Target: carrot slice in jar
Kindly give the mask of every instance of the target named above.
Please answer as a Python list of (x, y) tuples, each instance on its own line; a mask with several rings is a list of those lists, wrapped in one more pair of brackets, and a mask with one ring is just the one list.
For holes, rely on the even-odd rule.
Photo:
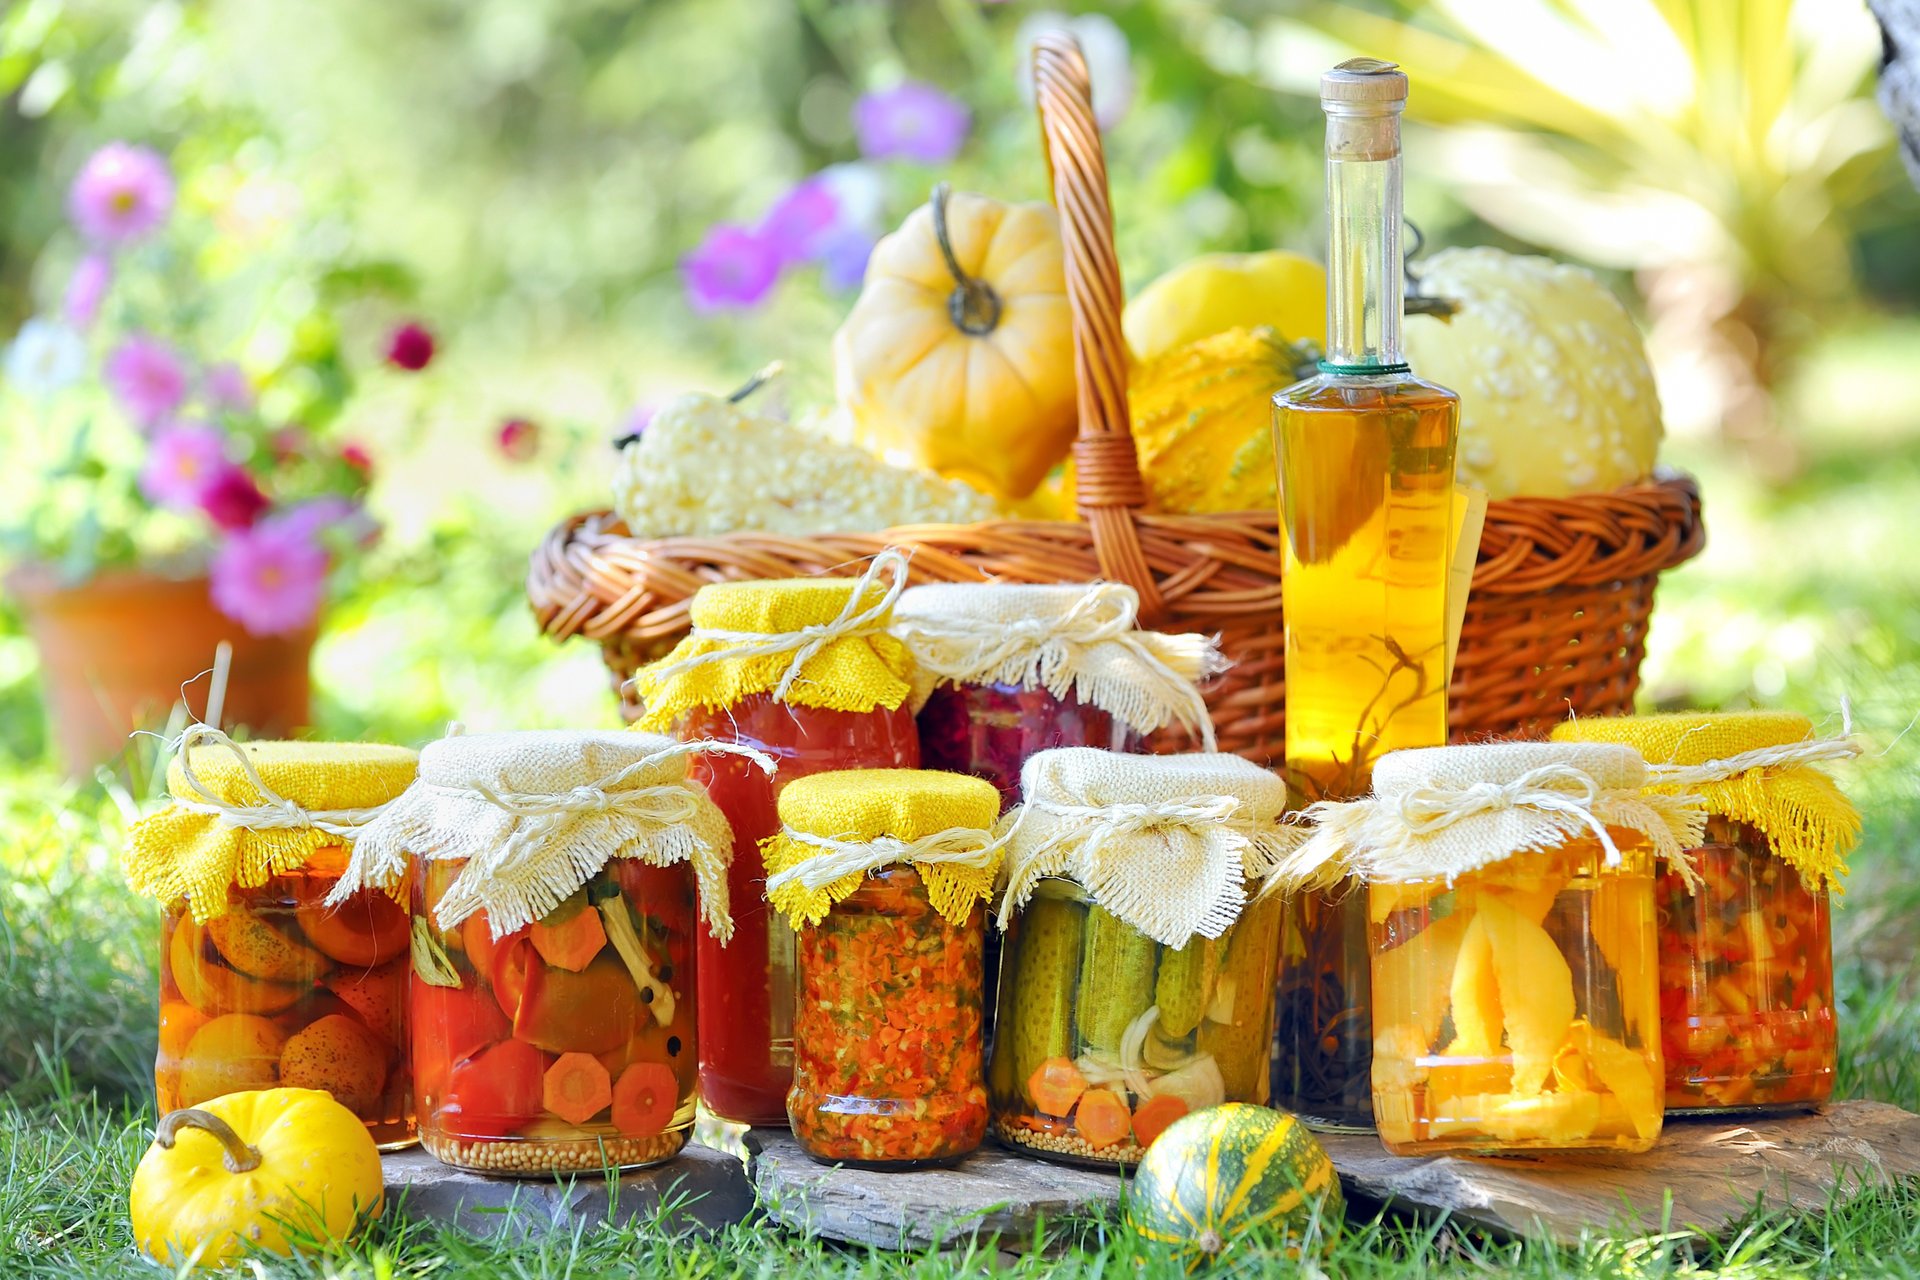
[(1149, 1098), (1135, 1110), (1132, 1120), (1133, 1133), (1138, 1144), (1143, 1148), (1148, 1146), (1175, 1121), (1188, 1114), (1190, 1108), (1185, 1099), (1168, 1094)]
[(583, 1124), (613, 1103), (612, 1082), (608, 1070), (592, 1055), (580, 1052), (568, 1052), (559, 1056), (545, 1074), (543, 1084), (543, 1099), (546, 1110), (573, 1124)]
[(1113, 1091), (1106, 1089), (1089, 1089), (1080, 1096), (1074, 1124), (1082, 1137), (1095, 1148), (1103, 1148), (1121, 1141), (1132, 1132), (1133, 1116), (1127, 1107)]
[(1056, 1116), (1066, 1116), (1071, 1113), (1075, 1104), (1087, 1090), (1087, 1082), (1071, 1058), (1055, 1057), (1044, 1061), (1035, 1070), (1027, 1083), (1028, 1094), (1043, 1113)]
[(678, 1106), (678, 1083), (672, 1070), (662, 1064), (642, 1062), (631, 1065), (622, 1074), (612, 1091), (612, 1123), (622, 1136), (642, 1137), (662, 1133), (671, 1122)]

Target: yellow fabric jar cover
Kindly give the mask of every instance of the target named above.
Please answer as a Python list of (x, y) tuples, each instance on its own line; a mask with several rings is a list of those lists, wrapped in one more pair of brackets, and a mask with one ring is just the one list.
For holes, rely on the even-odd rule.
[(890, 549), (875, 557), (866, 573), (857, 579), (823, 577), (709, 584), (698, 591), (690, 603), (691, 632), (666, 657), (637, 671), (632, 683), (645, 708), (637, 727), (662, 731), (691, 710), (728, 708), (749, 695), (765, 693), (792, 705), (856, 712), (898, 708), (911, 692), (912, 660), (904, 645), (888, 633), (893, 607), (907, 580), (907, 557)]
[(1808, 885), (1840, 891), (1839, 878), (1846, 874), (1845, 855), (1857, 845), (1862, 824), (1858, 810), (1827, 774), (1813, 766), (1816, 760), (1849, 757), (1859, 749), (1844, 739), (1815, 739), (1812, 721), (1799, 713), (1760, 710), (1724, 713), (1688, 713), (1572, 720), (1554, 728), (1555, 741), (1624, 743), (1638, 750), (1650, 764), (1650, 790), (1669, 795), (1686, 789), (1703, 797), (1708, 813), (1753, 826), (1766, 836), (1774, 852), (1797, 870)]
[(967, 775), (926, 770), (875, 769), (831, 772), (795, 779), (782, 790), (777, 805), (783, 829), (762, 843), (770, 903), (796, 926), (820, 923), (833, 905), (856, 891), (869, 872), (888, 865), (910, 865), (922, 876), (932, 907), (953, 925), (963, 924), (976, 904), (990, 899), (1001, 862), (1000, 845), (990, 831), (1000, 813), (1000, 794), (990, 782)]
[(122, 863), (129, 885), (137, 892), (169, 904), (184, 898), (195, 920), (202, 923), (228, 911), (230, 887), (257, 888), (273, 876), (302, 868), (320, 848), (350, 846), (360, 830), (414, 781), (418, 756), (410, 749), (380, 744), (273, 741), (238, 743), (211, 726), (199, 726), (186, 732), (168, 772), (170, 803), (132, 826)]

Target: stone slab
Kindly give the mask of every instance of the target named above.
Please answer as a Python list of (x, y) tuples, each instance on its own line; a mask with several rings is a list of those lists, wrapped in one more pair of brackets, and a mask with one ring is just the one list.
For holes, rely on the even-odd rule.
[(1122, 1184), (1118, 1174), (1054, 1164), (1011, 1153), (990, 1144), (953, 1167), (891, 1172), (823, 1165), (809, 1158), (785, 1129), (754, 1129), (747, 1138), (753, 1180), (763, 1210), (773, 1219), (793, 1229), (841, 1241), (909, 1250), (993, 1240), (1002, 1251), (1028, 1251), (1035, 1243), (1035, 1228), (1045, 1220), (1050, 1248), (1069, 1244), (1079, 1226), (1112, 1214)]
[(1773, 1118), (1669, 1119), (1654, 1151), (1639, 1155), (1600, 1153), (1544, 1157), (1393, 1157), (1370, 1135), (1320, 1135), (1350, 1194), (1424, 1214), (1445, 1214), (1504, 1234), (1544, 1233), (1563, 1243), (1575, 1242), (1583, 1229), (1690, 1230), (1717, 1237), (1763, 1203), (1770, 1208), (1820, 1209), (1834, 1197), (1877, 1183), (1920, 1173), (1920, 1116), (1886, 1104), (1851, 1100), (1815, 1113)]
[(383, 1156), (387, 1199), (406, 1218), (447, 1224), (484, 1237), (508, 1232), (526, 1236), (571, 1231), (576, 1223), (657, 1219), (667, 1231), (712, 1231), (746, 1218), (754, 1209), (754, 1193), (741, 1158), (691, 1142), (673, 1162), (611, 1178), (599, 1174), (546, 1179), (487, 1177), (445, 1166), (418, 1147)]

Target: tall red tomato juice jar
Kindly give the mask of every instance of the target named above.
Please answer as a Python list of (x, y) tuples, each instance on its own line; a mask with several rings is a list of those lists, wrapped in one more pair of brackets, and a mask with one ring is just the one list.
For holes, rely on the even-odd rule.
[(444, 1163), (489, 1173), (527, 1176), (650, 1165), (672, 1158), (688, 1140), (695, 1112), (695, 933), (728, 934), (725, 867), (733, 842), (725, 820), (688, 772), (693, 745), (646, 733), (549, 731), (454, 736), (429, 745), (422, 753), (420, 781), (363, 831), (344, 885), (387, 885), (407, 876), (400, 850), (414, 850), (411, 1002), (417, 1103), (423, 1146)]
[(350, 844), (365, 823), (413, 782), (417, 758), (412, 750), (375, 744), (296, 742), (236, 742), (209, 726), (189, 730), (168, 770), (170, 801), (132, 827), (124, 862), (132, 888), (163, 903), (159, 1045), (155, 1081), (160, 1112), (191, 1107), (229, 1092), (289, 1086), (326, 1090), (361, 1118), (379, 1145), (393, 1149), (415, 1140), (405, 1016), (409, 920), (403, 903), (378, 890), (336, 895)]
[(919, 745), (910, 704), (912, 664), (904, 645), (886, 632), (907, 571), (903, 554), (886, 551), (858, 579), (822, 578), (724, 583), (705, 586), (691, 600), (691, 632), (666, 657), (635, 674), (635, 689), (644, 706), (640, 727), (751, 747), (777, 763), (771, 778), (749, 761), (716, 757), (698, 762), (694, 771), (728, 820), (736, 842), (728, 882), (734, 909), (734, 935), (727, 947), (706, 936), (700, 940), (700, 1092), (708, 1108), (728, 1121), (782, 1125), (794, 1064), (793, 1025), (795, 942), (790, 926), (766, 906), (760, 846), (778, 830), (778, 789), (796, 778), (833, 770), (918, 767)]
[(953, 773), (912, 770), (853, 770), (796, 779), (779, 796), (780, 830), (765, 848), (769, 900), (797, 934), (795, 1072), (787, 1103), (790, 1128), (806, 1153), (821, 1161), (895, 1170), (951, 1162), (977, 1150), (987, 1129), (982, 956), (986, 910), (1001, 860), (992, 829), (999, 812), (998, 795), (985, 781)]
[(1627, 743), (1646, 756), (1659, 791), (1685, 790), (1701, 795), (1709, 813), (1704, 841), (1690, 851), (1697, 893), (1670, 869), (1656, 883), (1665, 1106), (1675, 1114), (1791, 1111), (1820, 1105), (1832, 1095), (1837, 1055), (1829, 893), (1846, 871), (1844, 859), (1859, 837), (1858, 812), (1817, 762), (1851, 756), (1858, 749), (1845, 739), (1817, 739), (1810, 720), (1793, 712), (1748, 712), (1584, 719), (1556, 727), (1556, 740)]

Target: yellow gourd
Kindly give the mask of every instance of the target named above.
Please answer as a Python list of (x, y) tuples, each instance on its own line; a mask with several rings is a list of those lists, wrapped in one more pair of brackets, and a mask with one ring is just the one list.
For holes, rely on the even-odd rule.
[(1287, 345), (1275, 329), (1263, 327), (1233, 329), (1192, 343), (1138, 367), (1130, 386), (1132, 432), (1152, 505), (1158, 510), (1179, 513), (1274, 510), (1277, 485), (1271, 425), (1271, 396), (1312, 370), (1302, 351)]
[(1283, 250), (1254, 253), (1203, 255), (1164, 273), (1132, 300), (1125, 309), (1123, 326), (1130, 349), (1139, 361), (1147, 362), (1199, 340), (1234, 329), (1269, 325), (1290, 342), (1307, 340), (1324, 346), (1326, 287), (1324, 268), (1310, 259)]
[(345, 1241), (362, 1221), (377, 1217), (383, 1205), (384, 1186), (379, 1153), (363, 1121), (324, 1091), (284, 1088), (229, 1094), (196, 1107), (167, 1113), (157, 1128), (155, 1140), (138, 1165), (131, 1186), (130, 1209), (136, 1244), (164, 1266), (219, 1266), (257, 1250), (286, 1256), (296, 1240)]
[(1077, 423), (1073, 344), (1058, 216), (1044, 204), (1007, 204), (980, 195), (950, 194), (943, 183), (928, 202), (874, 248), (858, 300), (833, 342), (837, 397), (868, 444), (1000, 498), (1024, 498), (1070, 449)]

